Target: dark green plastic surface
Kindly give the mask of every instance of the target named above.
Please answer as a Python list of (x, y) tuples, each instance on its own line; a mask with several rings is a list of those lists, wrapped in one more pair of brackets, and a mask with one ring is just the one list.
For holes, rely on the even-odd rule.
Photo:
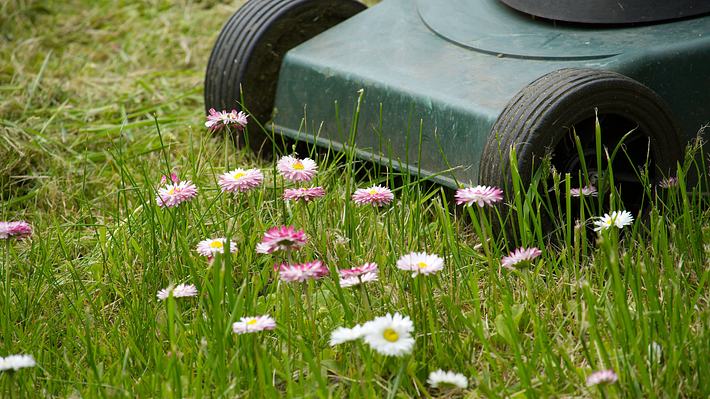
[[(447, 185), (477, 182), (479, 161), (491, 127), (506, 104), (518, 91), (541, 75), (562, 68), (574, 67), (607, 69), (621, 73), (646, 84), (665, 99), (680, 123), (685, 139), (693, 138), (701, 126), (710, 121), (710, 16), (662, 24), (620, 29), (560, 28), (509, 10), (495, 0), (386, 0), (291, 50), (284, 59), (279, 77), (274, 119), (276, 130), (290, 136), (338, 147), (346, 143), (358, 91), (365, 90), (356, 142), (359, 153), (364, 158), (384, 161), (388, 158), (414, 172), (420, 171)], [(322, 124), (319, 137), (303, 134), (304, 105), (310, 133)], [(420, 120), (422, 149), (418, 148)]]

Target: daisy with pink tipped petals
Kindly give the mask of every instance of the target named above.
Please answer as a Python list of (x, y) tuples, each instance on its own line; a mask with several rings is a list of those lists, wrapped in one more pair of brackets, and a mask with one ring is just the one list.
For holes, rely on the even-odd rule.
[(5, 239), (14, 238), (20, 240), (31, 236), (32, 232), (32, 228), (30, 224), (24, 221), (14, 221), (10, 222), (0, 221), (0, 239)]
[(588, 185), (580, 188), (574, 188), (570, 189), (570, 195), (573, 197), (580, 197), (582, 196), (587, 197), (591, 196), (594, 197), (598, 196), (598, 193), (596, 187), (592, 185)]
[[(196, 249), (199, 254), (206, 257), (211, 258), (218, 254), (223, 254), (227, 243), (227, 239), (223, 237), (219, 238), (207, 239), (199, 242)], [(229, 241), (230, 252), (233, 253), (237, 252), (237, 244), (233, 241)]]
[(271, 330), (275, 329), (276, 325), (275, 320), (271, 317), (267, 315), (259, 316), (243, 317), (242, 316), (238, 322), (233, 323), (232, 328), (234, 333), (239, 334), (252, 333), (267, 330)]
[(412, 277), (416, 277), (418, 275), (428, 275), (433, 274), (443, 269), (444, 265), (444, 260), (437, 255), (431, 255), (424, 252), (413, 252), (401, 257), (397, 262), (396, 267), (402, 270), (412, 271)]
[(371, 273), (365, 273), (361, 275), (357, 276), (347, 277), (340, 277), (339, 283), (342, 288), (346, 288), (358, 285), (365, 283), (374, 281), (378, 281), (378, 274), (370, 272)]
[(329, 273), (329, 270), (322, 261), (316, 260), (317, 261), (308, 262), (301, 264), (278, 264), (273, 267), (279, 274), (281, 280), (287, 282), (302, 282), (311, 279), (320, 279)]
[(392, 202), (394, 198), (394, 196), (390, 189), (379, 185), (376, 185), (371, 187), (357, 190), (352, 194), (352, 201), (359, 205), (365, 205), (367, 204), (380, 207), (388, 204)]
[(459, 205), (464, 204), (471, 207), (474, 203), (481, 207), (494, 205), (492, 204), (502, 201), (503, 197), (503, 191), (499, 188), (495, 187), (478, 185), (479, 186), (466, 188), (458, 189), (455, 195), (456, 204)]
[(678, 178), (676, 177), (669, 177), (667, 178), (663, 178), (658, 184), (658, 186), (665, 189), (669, 189), (673, 187), (677, 187), (678, 185)]
[(237, 169), (230, 171), (219, 176), (218, 184), (223, 192), (240, 193), (245, 192), (261, 185), (264, 179), (262, 172), (258, 169), (247, 169), (237, 168)]
[(176, 176), (172, 184), (169, 184), (159, 189), (156, 198), (156, 202), (159, 207), (175, 207), (184, 202), (191, 200), (197, 196), (197, 187), (189, 180), (186, 181), (176, 182), (177, 178)]
[(378, 273), (378, 265), (375, 263), (366, 263), (362, 265), (354, 268), (348, 269), (341, 269), (337, 271), (341, 277), (355, 277), (369, 273)]
[(285, 189), (283, 196), (284, 200), (289, 201), (291, 200), (296, 201), (301, 200), (306, 202), (323, 197), (326, 193), (322, 187), (311, 187), (308, 188)]
[(317, 171), (317, 164), (309, 158), (300, 159), (293, 156), (283, 156), (277, 163), (277, 170), (282, 174), (284, 178), (292, 182), (297, 182), (310, 181), (315, 175)]
[(233, 109), (230, 113), (225, 110), (220, 112), (216, 111), (213, 107), (209, 111), (205, 125), (210, 131), (214, 132), (228, 125), (234, 125), (237, 129), (241, 129), (246, 126), (248, 121), (247, 115), (240, 111)]
[(157, 298), (160, 300), (164, 300), (168, 298), (172, 294), (173, 298), (187, 297), (191, 297), (196, 296), (198, 292), (195, 286), (186, 284), (181, 284), (174, 287), (170, 287), (160, 290), (157, 294)]
[(287, 251), (301, 249), (307, 242), (307, 236), (303, 230), (297, 230), (291, 226), (272, 227), (265, 233), (261, 243), (257, 244), (256, 253), (269, 254), (279, 250)]
[(534, 247), (528, 248), (521, 247), (515, 250), (508, 255), (501, 259), (501, 263), (503, 267), (512, 270), (523, 267), (529, 266), (533, 259), (537, 258), (542, 253), (539, 249)]
[(610, 369), (602, 370), (594, 372), (587, 377), (586, 382), (587, 386), (592, 386), (602, 384), (608, 384), (615, 383), (618, 379), (618, 377), (614, 371)]

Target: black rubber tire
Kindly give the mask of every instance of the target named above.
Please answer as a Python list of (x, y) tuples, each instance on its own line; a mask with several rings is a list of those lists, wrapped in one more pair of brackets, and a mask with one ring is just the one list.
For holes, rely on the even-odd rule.
[[(637, 132), (650, 141), (654, 177), (665, 176), (676, 167), (676, 162), (682, 159), (683, 153), (678, 126), (670, 110), (661, 97), (644, 85), (623, 75), (608, 71), (588, 69), (561, 69), (540, 77), (520, 91), (506, 106), (492, 128), (481, 158), (479, 173), (479, 184), (492, 185), (509, 189), (511, 185), (509, 149), (515, 147), (518, 161), (518, 167), (523, 183), (529, 183), (534, 173), (533, 165), (538, 166), (543, 156), (553, 151), (553, 165), (555, 158), (555, 150), (560, 142), (575, 124), (595, 117), (595, 109), (601, 120), (604, 115), (618, 116), (637, 125)], [(605, 136), (605, 125), (601, 122), (601, 134)], [(593, 132), (590, 137), (585, 138), (594, 142)]]
[[(366, 5), (352, 0), (250, 0), (237, 10), (222, 29), (212, 50), (207, 67), (204, 86), (205, 110), (212, 108), (219, 110), (241, 109), (240, 105), (243, 99), (245, 108), (249, 111), (251, 118), (263, 123), (267, 122), (271, 117), (275, 99), (278, 76), (282, 59), (287, 51), (365, 9)], [(258, 151), (264, 142), (265, 137), (257, 138), (254, 133), (259, 130), (252, 128), (250, 132), (250, 146)]]

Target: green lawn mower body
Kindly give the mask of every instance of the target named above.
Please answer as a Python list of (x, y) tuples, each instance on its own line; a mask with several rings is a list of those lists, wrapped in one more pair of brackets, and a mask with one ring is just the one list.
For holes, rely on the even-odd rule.
[[(609, 147), (625, 137), (632, 164), (652, 160), (654, 179), (671, 174), (685, 146), (710, 119), (710, 18), (704, 9), (695, 9), (696, 15), (681, 13), (659, 21), (638, 23), (604, 23), (603, 18), (591, 23), (560, 22), (527, 14), (497, 0), (387, 0), (353, 15), (283, 52), (272, 97), (259, 99), (270, 114), (257, 116), (271, 120), (276, 133), (338, 149), (349, 143), (352, 120), (360, 94), (359, 120), (354, 142), (360, 157), (416, 172), (453, 188), (462, 183), (505, 185), (509, 148), (515, 146), (523, 176), (529, 177), (536, 158), (552, 153), (556, 169), (574, 174), (579, 168), (579, 153), (571, 136), (574, 130), (585, 147), (593, 147), (593, 120), (598, 116)], [(206, 106), (231, 110), (239, 99), (250, 109), (249, 89), (256, 91), (257, 84), (223, 73), (221, 79), (239, 80), (243, 92), (228, 94), (209, 87), (225, 83), (213, 76), (219, 67), (214, 50), (207, 75)]]

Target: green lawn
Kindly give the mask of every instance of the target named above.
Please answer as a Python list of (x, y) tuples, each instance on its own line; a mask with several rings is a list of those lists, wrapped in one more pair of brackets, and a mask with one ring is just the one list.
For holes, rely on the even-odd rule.
[[(211, 47), (223, 23), (242, 2), (200, 1), (7, 1), (0, 3), (0, 221), (26, 220), (35, 228), (30, 240), (0, 239), (0, 356), (31, 354), (38, 365), (16, 371), (0, 371), (0, 397), (341, 397), (362, 398), (469, 397), (659, 397), (710, 398), (709, 224), (708, 204), (698, 188), (683, 181), (685, 171), (706, 166), (689, 161), (679, 173), (680, 186), (666, 189), (648, 185), (644, 200), (648, 205), (631, 226), (592, 232), (593, 220), (607, 211), (608, 180), (600, 181), (601, 198), (585, 198), (583, 207), (565, 191), (547, 191), (544, 173), (498, 207), (455, 207), (442, 188), (419, 184), (420, 179), (354, 160), (353, 153), (302, 152), (319, 163), (314, 183), (325, 188), (326, 196), (306, 204), (282, 201), (283, 189), (296, 186), (278, 175), (274, 161), (260, 160), (246, 150), (237, 150), (223, 135), (206, 132), (201, 83)], [(339, 327), (352, 327), (396, 311), (412, 319), (414, 347), (402, 356), (385, 356), (361, 340), (329, 346), (332, 331)], [(309, 240), (299, 252), (260, 254), (255, 249), (267, 229), (285, 224), (304, 230)], [(161, 176), (174, 172), (198, 186), (197, 198), (173, 208), (158, 208), (155, 199)], [(238, 167), (260, 168), (265, 182), (252, 191), (236, 195), (220, 192), (218, 175)], [(280, 281), (274, 263), (320, 260), (330, 269), (326, 277), (301, 283)], [(413, 251), (439, 255), (444, 261), (443, 271), (424, 276), (396, 268), (399, 258)], [(395, 200), (384, 207), (358, 206), (350, 199), (354, 190), (377, 184), (392, 188)], [(337, 271), (368, 262), (379, 264), (379, 281), (341, 288)], [(229, 236), (238, 252), (209, 262), (195, 250), (200, 240)], [(543, 252), (524, 269), (502, 269), (500, 259), (518, 246), (537, 247)], [(451, 370), (469, 378), (467, 389), (432, 388), (427, 382), (430, 371)], [(243, 317), (269, 314), (276, 321), (276, 329), (239, 335), (231, 327)], [(180, 283), (196, 285), (197, 297), (157, 299), (158, 290)], [(614, 384), (588, 386), (586, 379), (593, 371), (612, 369), (619, 378)], [(507, 214), (513, 227), (500, 231), (494, 227)], [(553, 214), (551, 231), (540, 227)], [(614, 210), (624, 206), (612, 198)], [(252, 122), (250, 134), (260, 133)]]

